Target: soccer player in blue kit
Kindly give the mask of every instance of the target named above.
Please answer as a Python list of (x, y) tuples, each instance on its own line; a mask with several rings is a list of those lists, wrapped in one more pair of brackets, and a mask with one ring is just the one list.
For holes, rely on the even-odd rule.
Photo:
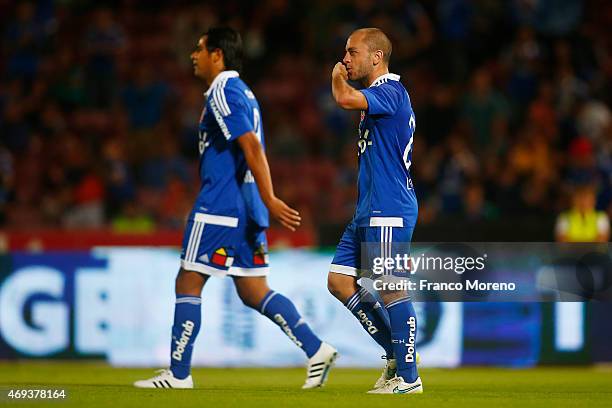
[[(358, 284), (358, 279), (363, 276), (379, 278), (364, 270), (371, 266), (372, 251), (382, 258), (395, 258), (403, 250), (408, 251), (418, 212), (417, 202), (410, 174), (415, 119), (408, 93), (395, 74), (389, 73), (388, 66), (392, 48), (391, 42), (380, 29), (367, 28), (354, 31), (348, 38), (344, 60), (336, 64), (332, 73), (332, 93), (337, 104), (344, 109), (362, 111), (358, 130), (359, 138), (357, 145), (359, 158), (358, 199), (355, 215), (347, 227), (337, 247), (328, 277), (329, 291), (350, 310), (376, 342), (385, 350), (387, 361), (386, 367), (370, 393), (388, 394), (395, 393), (407, 394), (424, 392), (417, 370), (416, 337), (416, 314), (407, 291), (381, 289), (379, 293), (385, 305), (386, 312), (372, 294)], [(358, 90), (349, 85), (348, 79), (362, 84), (364, 89)]]
[(176, 299), (169, 368), (152, 378), (133, 383), (138, 388), (193, 388), (193, 380), (190, 374), (192, 350), (201, 323), (201, 291), (209, 276), (231, 276), (244, 304), (257, 310), (277, 324), (308, 357), (307, 378), (302, 388), (307, 389), (323, 386), (338, 352), (315, 335), (289, 299), (269, 288), (266, 279), (269, 270), (265, 229), (269, 226), (268, 213), (293, 232), (300, 224), (299, 214), (275, 196), (265, 152), (260, 108), (254, 94), (239, 77), (242, 53), (242, 42), (239, 34), (230, 28), (220, 27), (211, 29), (199, 39), (196, 49), (191, 55), (195, 73), (208, 87), (204, 109), (199, 122), (199, 141), (201, 188), (188, 220), (183, 241), (180, 270), (176, 279)]

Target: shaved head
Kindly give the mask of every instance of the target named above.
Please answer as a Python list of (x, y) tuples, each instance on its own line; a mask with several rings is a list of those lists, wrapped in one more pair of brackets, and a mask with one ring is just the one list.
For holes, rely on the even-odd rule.
[(347, 70), (348, 79), (361, 82), (365, 86), (369, 86), (375, 78), (388, 72), (388, 66), (392, 50), (392, 46), (388, 37), (379, 28), (364, 28), (353, 31), (347, 40), (344, 57), (342, 61)]
[(368, 47), (370, 52), (382, 51), (383, 55), (383, 60), (388, 66), (392, 50), (392, 46), (391, 42), (384, 32), (377, 28), (363, 28), (354, 31), (351, 35), (352, 37), (357, 35), (361, 37)]

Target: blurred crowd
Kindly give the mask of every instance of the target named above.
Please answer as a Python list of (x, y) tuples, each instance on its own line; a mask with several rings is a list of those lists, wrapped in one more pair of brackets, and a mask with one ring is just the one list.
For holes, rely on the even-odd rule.
[(356, 191), (356, 115), (336, 108), (330, 95), (330, 77), (333, 64), (342, 58), (346, 38), (355, 27), (377, 26), (388, 34), (394, 45), (390, 66), (408, 88), (417, 119), (412, 172), (420, 204), (420, 223), (425, 224), (444, 216), (479, 221), (554, 214), (568, 207), (573, 189), (586, 184), (595, 187), (597, 208), (612, 213), (612, 180), (611, 47), (612, 5), (606, 0), (446, 0), (432, 1), (396, 0), (290, 1), (286, 0), (169, 2), (128, 0), (109, 2), (75, 0), (23, 2), (0, 0), (1, 39), (0, 78), (0, 227), (17, 228), (63, 227), (80, 228), (111, 227), (118, 231), (142, 231), (181, 227), (198, 189), (197, 124), (203, 104), (203, 84), (193, 77), (189, 54), (206, 28), (221, 23), (237, 28), (243, 35), (246, 57), (242, 74), (261, 102), (268, 155), (278, 196), (300, 209), (307, 227), (346, 223), (353, 213)]

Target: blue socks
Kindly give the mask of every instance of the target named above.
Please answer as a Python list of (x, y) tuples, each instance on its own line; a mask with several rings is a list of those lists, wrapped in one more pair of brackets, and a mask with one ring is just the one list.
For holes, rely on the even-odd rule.
[[(176, 295), (176, 301), (174, 319), (172, 330), (171, 355), (171, 363), (170, 368), (174, 376), (179, 379), (185, 379), (190, 373), (193, 346), (201, 325), (201, 298), (196, 296)], [(270, 290), (259, 305), (259, 311), (277, 324), (295, 344), (302, 348), (309, 358), (317, 352), (321, 344), (321, 340), (315, 335), (300, 315), (291, 301), (282, 295)]]
[(190, 372), (193, 345), (200, 328), (201, 322), (201, 297), (182, 295), (176, 295), (174, 322), (172, 329), (171, 354), (171, 363), (170, 368), (174, 376), (179, 379), (184, 379), (189, 376)]
[(393, 348), (397, 363), (397, 375), (403, 377), (404, 381), (408, 383), (414, 382), (418, 377), (416, 362), (416, 335), (417, 329), (416, 318), (416, 314), (409, 297), (390, 302), (386, 307), (389, 315), (391, 326), (391, 333)]
[(365, 288), (361, 287), (346, 301), (345, 305), (361, 323), (363, 327), (370, 335), (385, 351), (387, 358), (392, 359), (394, 351), (391, 340), (391, 331), (384, 310), (378, 301)]
[(318, 351), (322, 341), (315, 335), (296, 309), (294, 305), (289, 299), (278, 293), (271, 290), (266, 295), (261, 302), (258, 308), (260, 312), (278, 325), (295, 344), (304, 350), (309, 359)]
[(365, 288), (361, 287), (346, 301), (345, 305), (357, 318), (368, 333), (385, 351), (388, 358), (395, 358), (397, 363), (397, 375), (403, 377), (404, 381), (412, 384), (418, 377), (416, 362), (416, 333), (417, 329), (416, 314), (409, 297), (392, 302), (386, 306), (389, 317), (388, 321), (380, 304)]

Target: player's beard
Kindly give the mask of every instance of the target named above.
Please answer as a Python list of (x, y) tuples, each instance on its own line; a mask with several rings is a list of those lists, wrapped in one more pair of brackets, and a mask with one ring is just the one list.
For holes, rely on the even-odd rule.
[(359, 75), (358, 77), (353, 79), (353, 81), (360, 83), (364, 88), (368, 87), (369, 83), (368, 82), (369, 72), (368, 72), (364, 69), (360, 69), (359, 71)]
[(360, 71), (353, 67), (350, 72), (348, 76), (348, 79), (352, 81), (359, 81), (361, 80)]
[(366, 66), (353, 66), (351, 69), (351, 73), (352, 75), (348, 78), (352, 81), (360, 83), (362, 86), (366, 87), (370, 84), (367, 83), (369, 74), (368, 69)]

